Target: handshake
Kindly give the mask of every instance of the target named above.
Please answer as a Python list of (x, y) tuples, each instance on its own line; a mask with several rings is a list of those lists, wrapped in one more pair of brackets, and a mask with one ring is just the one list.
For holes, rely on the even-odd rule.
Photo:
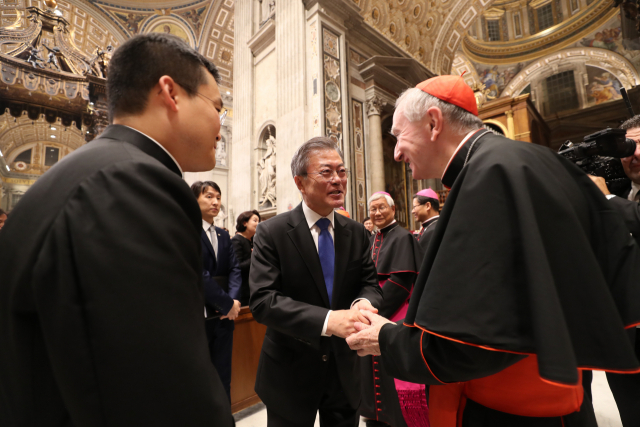
[(329, 317), (326, 334), (329, 335), (335, 335), (342, 338), (345, 338), (351, 349), (357, 351), (360, 356), (371, 355), (379, 355), (380, 353), (378, 342), (378, 336), (380, 329), (385, 323), (393, 323), (375, 313), (379, 312), (366, 300), (360, 300), (349, 309), (332, 311)]

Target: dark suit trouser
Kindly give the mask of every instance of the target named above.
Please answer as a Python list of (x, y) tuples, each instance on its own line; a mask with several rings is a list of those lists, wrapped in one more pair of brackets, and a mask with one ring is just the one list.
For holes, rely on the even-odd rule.
[[(609, 386), (619, 411), (623, 427), (640, 427), (640, 374), (619, 374), (606, 372), (606, 375)], [(592, 375), (592, 371), (583, 371), (583, 387), (587, 396), (592, 400), (592, 393), (591, 389)], [(635, 333), (635, 351), (637, 356), (640, 357), (640, 334), (635, 331), (629, 331)]]
[(227, 319), (211, 319), (206, 321), (206, 330), (209, 349), (211, 360), (218, 373), (228, 397), (230, 401), (230, 391), (232, 359), (233, 335), (235, 327), (234, 321)]
[[(330, 358), (327, 375), (324, 377), (322, 387), (325, 389), (318, 409), (320, 421), (320, 427), (356, 427), (360, 421), (357, 415), (357, 408), (352, 408), (349, 403), (341, 385), (334, 359)], [(267, 407), (268, 422), (267, 427), (313, 427), (315, 420), (315, 412), (304, 417), (307, 421), (293, 422), (273, 412)], [(310, 383), (309, 387), (315, 386)]]

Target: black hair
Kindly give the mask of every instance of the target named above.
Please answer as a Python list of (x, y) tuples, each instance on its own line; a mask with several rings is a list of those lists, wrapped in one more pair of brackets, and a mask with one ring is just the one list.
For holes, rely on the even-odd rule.
[(362, 224), (363, 224), (368, 221), (372, 219), (370, 217), (366, 217), (362, 220)]
[(173, 35), (162, 33), (149, 33), (132, 37), (115, 50), (109, 63), (107, 79), (107, 92), (109, 115), (111, 123), (116, 116), (140, 114), (145, 110), (149, 94), (162, 76), (168, 75), (187, 92), (190, 97), (196, 96), (198, 88), (207, 81), (203, 67), (213, 76), (216, 82), (220, 81), (219, 71), (215, 65), (181, 39)]
[(432, 209), (433, 209), (438, 212), (440, 211), (440, 207), (439, 202), (437, 199), (419, 195), (415, 194), (413, 198), (418, 200), (418, 201), (420, 205), (425, 205), (428, 201), (431, 205)]
[(627, 120), (620, 125), (620, 128), (626, 130), (640, 127), (640, 115), (635, 115), (635, 116)]
[(236, 226), (236, 231), (238, 232), (242, 232), (246, 231), (246, 225), (245, 223), (249, 221), (254, 215), (258, 217), (259, 221), (261, 221), (261, 217), (258, 211), (257, 210), (253, 210), (251, 211), (247, 211), (243, 212), (238, 216)]
[(222, 195), (220, 188), (215, 182), (211, 181), (196, 181), (191, 185), (191, 189), (196, 199), (198, 199), (200, 195), (205, 193), (207, 188), (211, 187), (221, 195)]
[(8, 217), (8, 213), (2, 209), (0, 207), (0, 216), (3, 215), (7, 215)]

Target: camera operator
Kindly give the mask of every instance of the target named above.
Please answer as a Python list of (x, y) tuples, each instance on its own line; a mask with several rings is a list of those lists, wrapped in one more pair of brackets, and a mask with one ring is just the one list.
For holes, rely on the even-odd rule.
[[(599, 187), (622, 216), (626, 225), (638, 244), (640, 244), (640, 198), (640, 115), (637, 115), (621, 124), (620, 128), (626, 130), (626, 137), (636, 142), (636, 149), (633, 155), (621, 159), (624, 172), (631, 181), (629, 188), (618, 197), (610, 193), (603, 177), (590, 176), (595, 184)], [(640, 374), (624, 375), (607, 372), (607, 380), (619, 410), (623, 426), (627, 427), (640, 425)], [(628, 331), (635, 345), (636, 354), (640, 359), (640, 338), (635, 327)], [(590, 396), (591, 392), (590, 385), (591, 379), (585, 370), (584, 379), (585, 392)], [(640, 287), (640, 277), (638, 285)]]

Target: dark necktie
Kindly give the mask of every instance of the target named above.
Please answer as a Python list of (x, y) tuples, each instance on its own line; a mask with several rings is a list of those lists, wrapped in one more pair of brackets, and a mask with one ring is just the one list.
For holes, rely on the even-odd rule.
[(328, 229), (331, 222), (326, 218), (321, 218), (315, 223), (321, 229), (318, 239), (318, 252), (330, 304), (332, 300), (332, 295), (334, 276), (335, 254), (333, 239)]

